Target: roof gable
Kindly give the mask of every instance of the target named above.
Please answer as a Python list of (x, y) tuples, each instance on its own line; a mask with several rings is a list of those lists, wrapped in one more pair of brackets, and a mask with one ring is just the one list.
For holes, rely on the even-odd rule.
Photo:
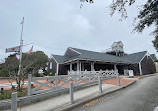
[(81, 53), (77, 51), (72, 48), (69, 47), (69, 49), (68, 47), (64, 55), (64, 56), (68, 57), (72, 57), (80, 55)]
[(154, 62), (156, 59), (157, 59), (155, 54), (150, 54), (150, 55)]
[(69, 58), (65, 56), (57, 55), (52, 55), (52, 58), (58, 63), (63, 63), (61, 62), (69, 60)]
[(112, 47), (119, 46), (117, 45), (124, 46), (122, 42), (120, 41), (118, 42), (114, 42), (112, 45)]
[(132, 62), (133, 63), (137, 63), (141, 62), (141, 61), (147, 53), (147, 51), (141, 51), (143, 52), (139, 52), (130, 54), (123, 56), (123, 58)]

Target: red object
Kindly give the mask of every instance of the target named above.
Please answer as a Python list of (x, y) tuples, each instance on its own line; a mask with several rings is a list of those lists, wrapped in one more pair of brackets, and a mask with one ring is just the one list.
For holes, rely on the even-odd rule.
[(32, 51), (33, 53), (33, 45), (30, 50), (29, 49), (28, 53), (29, 55)]
[(16, 59), (20, 59), (20, 55), (18, 54), (16, 54), (15, 57)]

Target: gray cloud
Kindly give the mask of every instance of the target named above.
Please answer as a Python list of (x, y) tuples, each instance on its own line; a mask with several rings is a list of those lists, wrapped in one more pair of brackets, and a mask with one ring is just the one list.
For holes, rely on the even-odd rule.
[[(85, 3), (80, 10), (80, 4), (79, 0), (71, 1), (73, 0), (46, 0), (48, 1), (42, 0), (26, 0), (28, 1), (16, 0), (13, 1), (9, 0), (0, 0), (0, 42), (1, 40), (0, 49), (0, 59), (7, 55), (3, 51), (5, 52), (5, 48), (19, 45), (21, 27), (20, 23), (23, 16), (25, 17), (24, 32), (23, 38), (25, 43), (34, 42), (34, 50), (42, 50), (50, 56), (50, 54), (63, 54), (67, 47), (74, 47), (92, 50), (97, 51), (101, 51), (110, 48), (112, 42), (121, 40), (124, 44), (125, 52), (129, 53), (146, 50), (150, 53), (154, 53), (156, 52), (152, 45), (151, 41), (153, 40), (153, 37), (148, 35), (153, 29), (154, 27), (147, 29), (141, 34), (130, 34), (133, 28), (132, 24), (133, 22), (133, 18), (138, 14), (137, 6), (142, 3), (137, 1), (135, 5), (128, 9), (129, 19), (119, 22), (120, 15), (116, 14), (112, 17), (108, 14), (110, 13), (106, 7), (112, 0), (104, 1), (98, 1), (96, 0), (94, 4)], [(31, 46), (27, 46), (24, 48), (24, 52), (29, 50)]]

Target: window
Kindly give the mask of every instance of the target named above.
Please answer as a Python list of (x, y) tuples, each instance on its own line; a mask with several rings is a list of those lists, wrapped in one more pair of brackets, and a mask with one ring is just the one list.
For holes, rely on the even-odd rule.
[(48, 68), (52, 69), (52, 62), (50, 62), (50, 67)]

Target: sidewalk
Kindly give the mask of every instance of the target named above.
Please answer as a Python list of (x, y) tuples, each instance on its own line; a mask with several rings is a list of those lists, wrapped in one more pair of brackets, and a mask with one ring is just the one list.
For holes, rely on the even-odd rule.
[[(46, 100), (42, 101), (29, 105), (19, 108), (18, 107), (18, 111), (46, 111), (53, 110), (53, 111), (67, 106), (70, 105), (70, 97), (68, 92), (67, 94), (63, 94), (59, 96), (54, 97)], [(96, 96), (99, 94), (99, 89), (98, 85), (94, 85), (96, 86), (93, 86), (83, 89), (75, 91), (74, 92), (74, 99), (75, 103), (76, 103), (83, 100)], [(117, 80), (118, 79), (115, 78), (111, 79), (103, 81), (102, 88), (104, 93), (114, 90), (118, 88), (117, 84)], [(121, 85), (123, 86), (130, 83), (134, 81), (134, 80), (124, 78), (120, 78)], [(4, 110), (6, 111), (10, 111), (10, 109), (8, 110)]]

